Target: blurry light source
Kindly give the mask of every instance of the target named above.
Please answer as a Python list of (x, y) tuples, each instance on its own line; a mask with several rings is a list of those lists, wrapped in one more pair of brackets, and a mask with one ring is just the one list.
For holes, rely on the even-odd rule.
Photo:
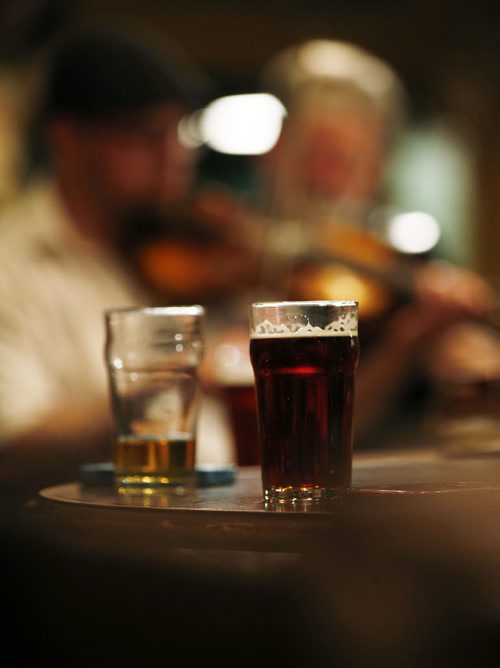
[(181, 144), (189, 148), (198, 148), (204, 143), (200, 134), (199, 119), (201, 111), (197, 111), (192, 114), (183, 117), (180, 121), (178, 127), (178, 138)]
[(397, 249), (403, 252), (413, 254), (423, 253), (432, 249), (438, 243), (440, 236), (440, 227), (438, 221), (432, 216), (424, 212), (409, 212), (396, 215), (389, 220), (388, 225), (387, 234), (389, 242)]
[(241, 353), (239, 349), (234, 345), (230, 344), (222, 344), (218, 346), (214, 352), (214, 357), (216, 364), (225, 367), (235, 366), (240, 362), (241, 358)]
[(278, 139), (286, 111), (281, 102), (275, 96), (265, 93), (256, 93), (223, 97), (211, 102), (205, 109), (200, 112), (199, 121), (200, 138), (211, 148), (222, 153), (237, 155), (256, 155), (265, 153), (272, 149)]

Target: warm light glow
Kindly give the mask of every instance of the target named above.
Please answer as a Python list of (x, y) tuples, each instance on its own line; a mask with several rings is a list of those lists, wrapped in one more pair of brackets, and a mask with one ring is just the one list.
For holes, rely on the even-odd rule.
[(423, 212), (409, 212), (396, 215), (389, 220), (387, 232), (389, 242), (398, 250), (405, 253), (414, 254), (423, 253), (432, 249), (438, 243), (440, 236), (440, 227), (438, 221), (432, 216)]
[(279, 100), (272, 95), (264, 93), (225, 96), (212, 102), (199, 115), (199, 130), (201, 139), (211, 148), (222, 153), (237, 155), (256, 155), (266, 153), (273, 148), (280, 134), (283, 119), (286, 114), (285, 108)]
[(237, 346), (230, 344), (222, 344), (216, 348), (214, 355), (214, 359), (217, 364), (224, 367), (232, 367), (238, 365), (241, 360), (241, 353)]
[(247, 346), (243, 350), (240, 346), (230, 343), (221, 343), (214, 351), (213, 356), (215, 367), (214, 372), (219, 383), (233, 385), (247, 385), (253, 382), (253, 369), (252, 369)]
[(330, 265), (315, 271), (312, 275), (306, 275), (306, 281), (308, 286), (318, 298), (323, 299), (349, 300), (354, 299), (359, 302), (359, 311), (363, 318), (370, 318), (388, 307), (387, 291), (376, 282), (368, 281), (350, 269), (341, 265)]

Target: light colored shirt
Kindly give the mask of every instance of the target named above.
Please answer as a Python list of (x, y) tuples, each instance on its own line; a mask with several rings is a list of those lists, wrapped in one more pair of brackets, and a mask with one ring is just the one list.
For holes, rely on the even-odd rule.
[(80, 236), (72, 226), (54, 184), (47, 182), (37, 182), (1, 212), (0, 219), (0, 441), (33, 427), (54, 407), (104, 400), (108, 393), (106, 372), (103, 355), (105, 334), (104, 313), (105, 309), (143, 303), (145, 297), (127, 275), (117, 258), (92, 245)]
[[(104, 358), (105, 328), (104, 311), (110, 308), (146, 304), (148, 299), (114, 254), (96, 246), (81, 236), (71, 223), (55, 184), (50, 181), (37, 181), (0, 213), (0, 444), (37, 426), (56, 409), (66, 406), (89, 406), (89, 420), (93, 406), (109, 401), (109, 388)], [(198, 463), (224, 463), (233, 459), (233, 444), (224, 407), (210, 397), (203, 397), (199, 421), (197, 457)]]

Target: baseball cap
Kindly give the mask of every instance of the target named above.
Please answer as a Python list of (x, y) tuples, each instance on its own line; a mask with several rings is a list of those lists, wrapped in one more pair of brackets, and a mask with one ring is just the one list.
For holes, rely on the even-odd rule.
[(156, 34), (154, 39), (138, 32), (101, 28), (75, 33), (60, 40), (54, 47), (49, 57), (42, 111), (44, 116), (70, 115), (86, 121), (111, 120), (129, 112), (134, 112), (164, 103), (177, 102), (192, 110), (201, 106), (210, 98), (211, 83), (208, 77), (198, 69), (172, 41), (166, 38), (159, 40)]

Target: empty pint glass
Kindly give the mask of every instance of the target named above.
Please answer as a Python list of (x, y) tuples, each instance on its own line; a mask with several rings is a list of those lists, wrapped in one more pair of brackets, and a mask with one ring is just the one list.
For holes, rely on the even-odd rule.
[(110, 384), (115, 433), (113, 454), (116, 486), (121, 493), (137, 492), (150, 493), (162, 490), (187, 491), (195, 485), (196, 428), (200, 390), (198, 372), (203, 350), (203, 306), (190, 306), (117, 309), (106, 312), (106, 359)]
[(352, 423), (355, 373), (359, 357), (358, 330), (358, 304), (354, 301), (308, 301), (304, 302), (275, 302), (253, 303), (250, 308), (250, 354), (255, 378), (264, 498), (268, 501), (301, 500), (305, 501), (332, 498), (350, 486), (352, 461)]

